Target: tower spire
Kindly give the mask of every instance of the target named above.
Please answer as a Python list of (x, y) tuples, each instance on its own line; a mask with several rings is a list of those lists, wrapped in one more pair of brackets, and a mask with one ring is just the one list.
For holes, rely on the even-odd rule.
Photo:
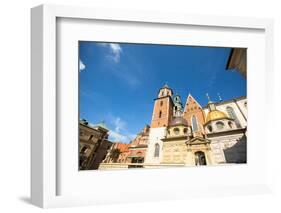
[(166, 88), (170, 88), (169, 87), (167, 83), (167, 80), (164, 85), (164, 89), (166, 86)]
[(216, 108), (215, 103), (212, 102), (208, 93), (206, 93), (206, 95), (208, 99), (208, 106), (210, 111), (216, 110)]
[(207, 99), (208, 99), (208, 103), (212, 103), (212, 102), (208, 93), (206, 93)]

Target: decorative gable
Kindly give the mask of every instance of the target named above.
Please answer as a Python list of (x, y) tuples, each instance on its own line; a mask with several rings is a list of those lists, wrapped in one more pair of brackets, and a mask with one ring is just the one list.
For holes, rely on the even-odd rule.
[(191, 125), (193, 130), (196, 134), (200, 136), (204, 131), (203, 125), (205, 121), (204, 113), (201, 106), (191, 94), (189, 94), (186, 101), (185, 108), (183, 116)]

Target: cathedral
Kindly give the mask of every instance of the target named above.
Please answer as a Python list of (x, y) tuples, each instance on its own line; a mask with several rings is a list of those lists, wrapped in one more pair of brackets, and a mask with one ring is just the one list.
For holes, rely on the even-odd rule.
[(128, 147), (126, 160), (119, 164), (109, 163), (101, 163), (99, 169), (138, 168), (156, 168), (176, 166), (188, 166), (211, 165), (228, 164), (247, 163), (247, 102), (246, 97), (241, 97), (226, 101), (212, 102), (208, 96), (208, 106), (202, 107), (190, 93), (184, 105), (179, 94), (173, 94), (173, 90), (166, 84), (158, 91), (158, 96), (154, 99), (154, 104), (150, 126), (146, 125)]

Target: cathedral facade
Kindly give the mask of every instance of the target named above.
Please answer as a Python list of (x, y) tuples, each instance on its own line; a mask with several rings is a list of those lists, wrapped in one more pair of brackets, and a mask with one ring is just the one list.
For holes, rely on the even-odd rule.
[[(146, 125), (129, 147), (129, 153), (126, 161), (126, 165), (121, 168), (133, 168), (138, 167), (149, 168), (153, 168), (177, 166), (188, 166), (211, 165), (228, 164), (247, 163), (247, 101), (246, 97), (242, 97), (226, 101), (213, 102), (209, 99), (207, 106), (202, 107), (190, 93), (184, 105), (179, 94), (173, 94), (173, 90), (166, 84), (158, 91), (158, 95), (154, 100), (154, 104), (150, 126)], [(115, 165), (108, 165), (103, 162), (99, 169), (113, 168)]]

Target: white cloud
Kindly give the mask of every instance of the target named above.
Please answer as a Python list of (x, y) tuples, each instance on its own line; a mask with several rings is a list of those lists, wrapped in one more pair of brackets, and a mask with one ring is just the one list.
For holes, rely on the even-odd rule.
[[(123, 55), (124, 51), (122, 48), (122, 46), (116, 43), (98, 43), (98, 45), (104, 48), (107, 52), (105, 56), (110, 62), (113, 62), (107, 64), (109, 69), (111, 72), (111, 74), (115, 75), (119, 78), (125, 83), (129, 85), (131, 88), (135, 88), (142, 84), (140, 78), (143, 73), (141, 67), (138, 62), (134, 57), (129, 54)], [(126, 58), (126, 63), (121, 64), (120, 62), (122, 56), (125, 60)], [(116, 66), (114, 65), (118, 65), (118, 67)], [(129, 67), (133, 67), (133, 69), (131, 68)]]
[(118, 63), (120, 60), (120, 55), (122, 51), (122, 49), (120, 45), (118, 44), (110, 44), (110, 47), (113, 54), (113, 57), (112, 57), (115, 62)]
[(108, 58), (114, 62), (117, 63), (119, 63), (120, 59), (120, 56), (123, 50), (122, 49), (120, 45), (115, 43), (101, 43), (100, 45), (105, 47), (109, 47), (110, 49), (110, 54), (106, 56), (108, 57), (106, 58)]
[(81, 58), (79, 61), (79, 70), (80, 72), (86, 68), (85, 64), (81, 61)]
[(127, 123), (119, 117), (116, 117), (111, 115), (109, 116), (110, 122), (114, 127), (114, 129), (109, 131), (109, 139), (114, 142), (118, 142), (129, 143), (137, 136), (134, 134), (132, 134), (128, 132), (126, 127), (127, 125)]
[(111, 130), (109, 132), (109, 139), (113, 142), (119, 142), (126, 143), (130, 143), (130, 141), (134, 139), (133, 137), (126, 135), (124, 135), (115, 131)]
[(115, 126), (115, 130), (116, 132), (120, 132), (120, 130), (125, 130), (126, 124), (127, 123), (120, 118), (121, 117), (116, 117), (115, 119), (114, 117), (113, 123)]

